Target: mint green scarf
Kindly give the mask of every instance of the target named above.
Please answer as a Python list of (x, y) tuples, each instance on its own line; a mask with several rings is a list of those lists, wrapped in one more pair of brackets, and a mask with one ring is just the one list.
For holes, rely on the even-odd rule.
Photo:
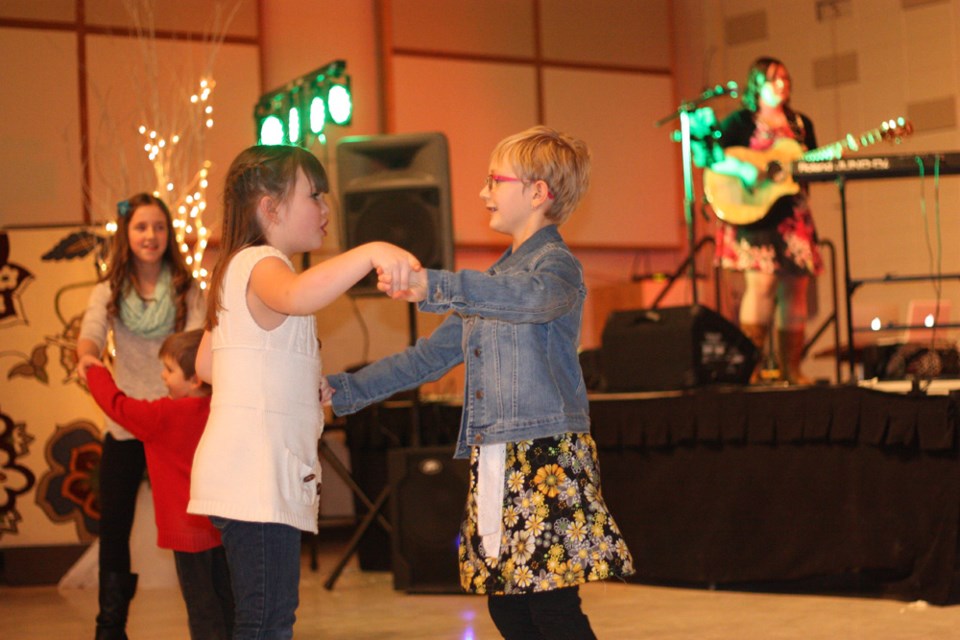
[(163, 337), (171, 333), (174, 329), (176, 313), (171, 287), (172, 279), (170, 268), (164, 265), (159, 276), (152, 299), (142, 299), (134, 286), (130, 286), (120, 303), (120, 319), (127, 328), (134, 333), (146, 339), (154, 339)]

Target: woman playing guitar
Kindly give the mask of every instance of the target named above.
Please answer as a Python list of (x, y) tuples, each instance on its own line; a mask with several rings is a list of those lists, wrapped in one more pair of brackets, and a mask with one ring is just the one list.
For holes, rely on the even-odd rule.
[[(749, 224), (737, 225), (717, 220), (717, 259), (723, 268), (744, 272), (745, 288), (739, 310), (740, 328), (762, 352), (774, 321), (774, 313), (778, 310), (777, 350), (782, 378), (793, 384), (810, 384), (810, 380), (800, 372), (804, 343), (804, 326), (807, 316), (807, 290), (810, 276), (819, 274), (822, 269), (822, 260), (817, 244), (817, 237), (804, 186), (798, 193), (779, 198), (762, 218)], [(745, 147), (757, 151), (767, 151), (778, 139), (791, 138), (808, 149), (816, 148), (813, 126), (809, 118), (790, 109), (791, 79), (785, 65), (778, 59), (763, 57), (752, 63), (742, 99), (743, 108), (731, 114), (721, 124), (720, 147)], [(732, 150), (709, 167), (715, 173), (740, 177), (743, 189), (750, 189), (774, 177), (755, 165), (737, 158)], [(759, 366), (751, 381), (759, 380)]]

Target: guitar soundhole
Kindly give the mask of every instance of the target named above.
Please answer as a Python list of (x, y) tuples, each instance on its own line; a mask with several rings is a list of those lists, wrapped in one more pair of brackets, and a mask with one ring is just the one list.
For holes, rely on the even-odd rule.
[(783, 176), (783, 167), (778, 161), (774, 161), (768, 164), (766, 172), (766, 178), (773, 182), (780, 182)]

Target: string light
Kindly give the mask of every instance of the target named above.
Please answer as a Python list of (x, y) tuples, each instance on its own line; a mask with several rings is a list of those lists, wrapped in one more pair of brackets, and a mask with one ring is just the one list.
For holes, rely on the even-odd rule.
[[(207, 209), (206, 194), (211, 161), (204, 159), (200, 167), (182, 184), (177, 183), (177, 175), (189, 174), (189, 170), (182, 166), (188, 159), (176, 153), (183, 136), (180, 132), (167, 137), (142, 124), (137, 130), (145, 139), (144, 150), (153, 167), (158, 187), (154, 192), (155, 196), (164, 198), (171, 210), (176, 242), (187, 265), (193, 267), (193, 277), (199, 281), (201, 289), (206, 289), (209, 274), (206, 269), (200, 268), (205, 250), (208, 244), (209, 232), (203, 221), (203, 212)], [(210, 102), (215, 83), (212, 79), (204, 78), (199, 81), (199, 90), (190, 97), (192, 122), (189, 131), (192, 146), (203, 150), (203, 137), (214, 124), (214, 108)], [(107, 233), (116, 233), (116, 222), (109, 222), (106, 226)]]

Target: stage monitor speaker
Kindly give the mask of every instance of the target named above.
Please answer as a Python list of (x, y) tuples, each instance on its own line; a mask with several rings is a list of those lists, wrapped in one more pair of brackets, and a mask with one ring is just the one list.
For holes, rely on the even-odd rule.
[(453, 446), (393, 449), (388, 452), (388, 472), (391, 489), (391, 520), (394, 530), (392, 538), (392, 565), (395, 589), (416, 593), (460, 593), (458, 557), (458, 538), (468, 491), (469, 460), (453, 459)]
[[(348, 250), (370, 241), (385, 241), (399, 246), (414, 254), (426, 268), (453, 270), (453, 247), (452, 216), (447, 139), (440, 133), (417, 133), (346, 137), (337, 144), (338, 183), (344, 249)], [(376, 273), (371, 273), (349, 291), (351, 295), (380, 294), (376, 288)]]
[(738, 328), (714, 311), (699, 305), (653, 309), (616, 311), (609, 316), (602, 335), (601, 359), (605, 391), (643, 391), (681, 389), (714, 383), (747, 384), (760, 355), (754, 345)]

